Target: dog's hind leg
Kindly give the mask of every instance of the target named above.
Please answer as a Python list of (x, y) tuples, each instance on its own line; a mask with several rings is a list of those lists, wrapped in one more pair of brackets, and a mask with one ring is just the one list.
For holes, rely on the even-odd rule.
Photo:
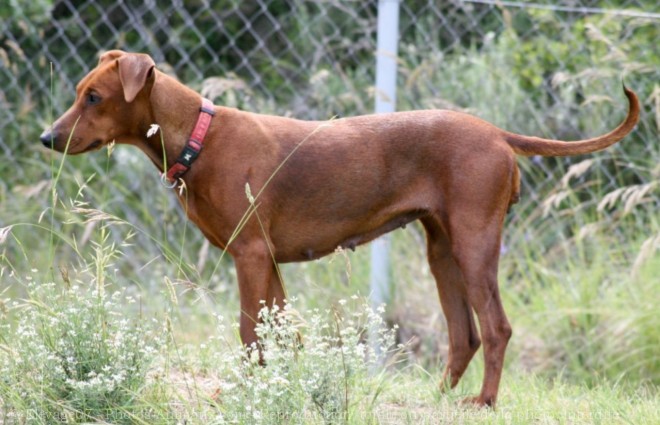
[(427, 217), (422, 220), (427, 236), (427, 253), (431, 271), (436, 281), (441, 304), (447, 321), (449, 340), (449, 348), (448, 359), (441, 383), (441, 390), (445, 391), (456, 386), (481, 343), (475, 323), (472, 309), (468, 302), (465, 284), (461, 271), (452, 255), (450, 243), (444, 231), (437, 220), (432, 217)]
[(499, 292), (497, 276), (500, 245), (501, 222), (499, 218), (492, 217), (474, 221), (466, 214), (461, 214), (460, 218), (450, 223), (450, 233), (452, 237), (452, 253), (464, 276), (468, 302), (477, 314), (484, 351), (485, 365), (483, 386), (480, 395), (465, 401), (481, 406), (494, 406), (496, 399), (503, 366), (506, 347), (513, 332), (504, 312)]

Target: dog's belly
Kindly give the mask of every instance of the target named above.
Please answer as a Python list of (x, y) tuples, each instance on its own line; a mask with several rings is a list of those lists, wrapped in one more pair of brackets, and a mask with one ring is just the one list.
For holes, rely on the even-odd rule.
[(324, 225), (320, 223), (300, 229), (288, 237), (284, 236), (273, 240), (275, 247), (275, 258), (277, 262), (296, 262), (314, 260), (329, 254), (340, 248), (354, 250), (357, 246), (371, 241), (382, 235), (399, 228), (403, 228), (407, 224), (427, 215), (427, 211), (419, 210), (413, 210), (386, 217), (376, 217), (365, 225), (359, 227), (355, 226), (326, 224)]
[[(434, 175), (426, 170), (405, 164), (398, 169), (387, 168), (373, 169), (368, 163), (363, 166), (344, 167), (341, 174), (321, 172), (306, 179), (295, 179), (298, 183), (295, 190), (288, 186), (274, 198), (284, 200), (271, 217), (270, 237), (275, 248), (275, 257), (278, 262), (296, 262), (313, 260), (332, 253), (338, 248), (354, 250), (358, 246), (427, 215), (441, 208), (444, 196), (436, 186)], [(322, 164), (316, 170), (325, 171)]]

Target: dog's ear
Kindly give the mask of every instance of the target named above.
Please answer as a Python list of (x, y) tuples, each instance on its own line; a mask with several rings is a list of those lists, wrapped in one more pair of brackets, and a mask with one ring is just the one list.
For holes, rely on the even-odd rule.
[(113, 61), (127, 54), (126, 53), (126, 52), (119, 50), (111, 50), (104, 53), (100, 56), (98, 64), (99, 66), (103, 64), (108, 62)]
[(148, 80), (153, 77), (155, 64), (152, 58), (145, 54), (125, 54), (117, 59), (119, 75), (123, 89), (126, 102), (130, 103), (135, 99), (137, 95), (145, 86)]

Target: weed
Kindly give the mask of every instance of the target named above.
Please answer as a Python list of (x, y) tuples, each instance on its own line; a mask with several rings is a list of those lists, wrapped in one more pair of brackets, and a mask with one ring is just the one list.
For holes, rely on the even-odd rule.
[[(220, 412), (220, 423), (279, 424), (286, 419), (307, 418), (324, 423), (355, 423), (355, 416), (373, 415), (386, 381), (386, 374), (374, 374), (375, 367), (396, 359), (401, 347), (396, 347), (394, 330), (386, 327), (380, 312), (373, 311), (366, 302), (361, 302), (355, 296), (349, 309), (344, 300), (335, 308), (323, 311), (317, 309), (301, 314), (288, 302), (282, 311), (277, 307), (261, 309), (257, 330), (260, 340), (260, 347), (265, 367), (259, 365), (260, 351), (256, 349), (229, 351), (221, 340), (210, 343), (218, 350), (219, 372), (224, 379), (215, 403)], [(368, 333), (379, 336), (374, 345), (369, 344), (365, 338)]]
[(0, 414), (18, 423), (88, 422), (105, 420), (114, 423), (124, 423), (113, 419), (130, 412), (133, 407), (132, 402), (142, 391), (146, 383), (146, 375), (155, 357), (162, 349), (164, 337), (158, 322), (141, 317), (126, 318), (124, 304), (137, 303), (136, 299), (119, 291), (109, 295), (100, 290), (96, 283), (79, 283), (63, 288), (53, 283), (39, 283), (31, 279), (26, 285), (27, 299), (9, 302), (9, 315), (16, 317), (14, 324), (3, 324), (0, 328), (0, 399)]

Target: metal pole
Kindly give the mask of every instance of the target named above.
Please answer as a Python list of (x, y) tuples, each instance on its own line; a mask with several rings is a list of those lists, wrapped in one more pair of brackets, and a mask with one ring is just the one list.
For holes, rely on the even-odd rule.
[[(397, 58), (399, 30), (399, 0), (379, 0), (377, 32), (375, 112), (380, 113), (395, 112), (396, 102)], [(371, 246), (370, 296), (372, 306), (376, 308), (385, 303), (391, 298), (389, 276), (390, 268), (389, 255), (390, 237), (386, 235), (374, 241)], [(372, 346), (377, 347), (376, 335), (372, 335)]]

